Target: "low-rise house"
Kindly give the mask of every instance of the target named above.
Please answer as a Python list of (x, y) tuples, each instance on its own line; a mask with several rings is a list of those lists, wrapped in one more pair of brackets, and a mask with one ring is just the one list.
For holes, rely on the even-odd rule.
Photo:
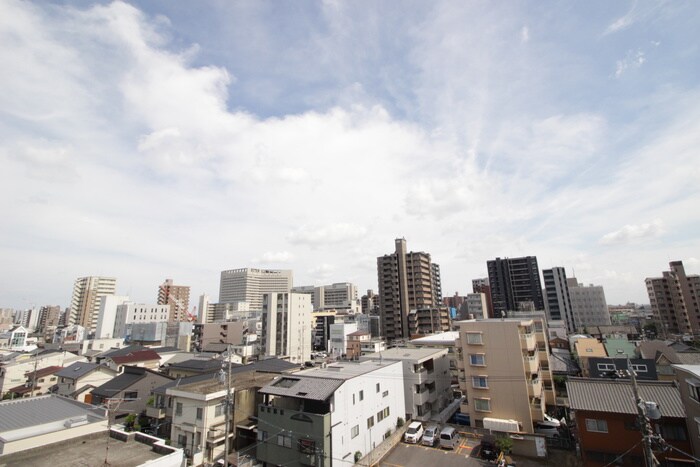
[(124, 366), (136, 366), (155, 370), (159, 368), (160, 362), (160, 355), (153, 350), (149, 349), (139, 350), (127, 353), (128, 354), (110, 356), (103, 359), (101, 364), (105, 365), (114, 370), (120, 372)]
[[(642, 434), (640, 430), (638, 411), (631, 381), (576, 378), (570, 378), (566, 385), (571, 409), (574, 413), (582, 456), (586, 466), (606, 466), (611, 464), (629, 466), (644, 465)], [(686, 415), (680, 393), (674, 383), (662, 381), (637, 381), (639, 396), (642, 400), (656, 403), (661, 413), (660, 419), (651, 421), (651, 427), (673, 448), (656, 454), (657, 459), (664, 465), (681, 465), (669, 463), (672, 459), (688, 462), (689, 458), (678, 451), (690, 453), (691, 447), (686, 426)]]
[(58, 379), (56, 374), (63, 368), (59, 366), (52, 366), (26, 373), (26, 380), (24, 384), (9, 389), (7, 393), (10, 393), (12, 398), (17, 397), (30, 397), (49, 393), (51, 387), (55, 385)]
[[(222, 368), (222, 361), (219, 359), (205, 358), (207, 359), (197, 358), (191, 358), (191, 359), (167, 365), (166, 371), (169, 376), (176, 378), (181, 378), (218, 371)], [(238, 364), (234, 364), (234, 366), (239, 366)]]
[[(43, 445), (71, 439), (90, 433), (107, 430), (107, 414), (104, 409), (85, 404), (55, 395), (44, 395), (31, 398), (0, 402), (0, 465), (27, 465), (19, 463), (10, 463), (5, 456), (9, 454), (36, 448)], [(50, 462), (41, 465), (55, 465)]]
[(588, 358), (600, 358), (607, 357), (607, 353), (603, 344), (599, 342), (597, 338), (580, 338), (575, 341), (574, 350), (579, 361), (579, 365), (582, 371), (584, 377), (589, 377), (589, 367)]
[(397, 417), (403, 417), (404, 407), (404, 390), (403, 365), (400, 361), (367, 360), (360, 362), (348, 361), (331, 364), (324, 368), (317, 368), (279, 377), (259, 390), (264, 399), (258, 409), (258, 440), (256, 456), (258, 460), (269, 464), (290, 467), (310, 466), (323, 467), (353, 465), (358, 459), (371, 451), (397, 429)]
[(133, 366), (125, 366), (122, 373), (98, 387), (92, 390), (92, 405), (114, 404), (114, 413), (117, 418), (123, 417), (130, 413), (139, 414), (145, 411), (153, 389), (173, 380), (167, 376), (146, 368)]
[(658, 379), (654, 360), (633, 358), (628, 360), (627, 358), (591, 357), (588, 360), (589, 367), (587, 372), (591, 378), (629, 378), (628, 368), (630, 364), (635, 373), (638, 380), (656, 380)]
[(599, 325), (601, 326), (590, 326), (585, 330), (593, 337), (602, 340), (612, 338), (624, 338), (630, 341), (636, 341), (640, 339), (640, 334), (638, 328), (631, 326)]
[(116, 371), (106, 366), (95, 363), (87, 362), (76, 362), (61, 370), (56, 373), (57, 381), (51, 392), (87, 403), (91, 402), (92, 398), (91, 394), (93, 389), (100, 386), (113, 378), (117, 375)]
[(673, 365), (684, 364), (700, 364), (700, 352), (684, 344), (676, 345), (672, 345), (678, 343), (673, 343), (660, 340), (649, 340), (640, 342), (636, 352), (641, 358), (654, 359), (659, 379), (669, 381), (673, 381), (677, 379), (674, 371)]
[(5, 394), (9, 388), (19, 386), (25, 382), (27, 373), (52, 366), (65, 366), (77, 362), (85, 361), (85, 358), (70, 352), (55, 350), (37, 350), (29, 353), (13, 353), (6, 355), (0, 363), (0, 394)]
[(347, 335), (348, 340), (347, 347), (347, 358), (351, 359), (358, 358), (362, 355), (362, 345), (365, 344), (365, 345), (369, 343), (371, 339), (371, 334), (366, 331), (356, 331), (351, 333)]

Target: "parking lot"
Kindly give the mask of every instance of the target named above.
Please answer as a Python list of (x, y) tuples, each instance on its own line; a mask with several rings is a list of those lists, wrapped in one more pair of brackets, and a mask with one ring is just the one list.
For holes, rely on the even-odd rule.
[(400, 467), (413, 466), (417, 465), (454, 467), (461, 466), (482, 466), (486, 463), (473, 456), (472, 458), (472, 453), (479, 444), (479, 440), (471, 438), (461, 437), (459, 445), (455, 450), (445, 450), (438, 447), (431, 447), (400, 442), (379, 465), (385, 467)]

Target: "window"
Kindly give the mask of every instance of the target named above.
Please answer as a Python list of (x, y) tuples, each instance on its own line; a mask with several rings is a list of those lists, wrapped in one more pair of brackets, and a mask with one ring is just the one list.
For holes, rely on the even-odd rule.
[(126, 399), (138, 399), (138, 393), (137, 391), (133, 391), (131, 392), (125, 392), (124, 397)]
[(258, 434), (257, 437), (258, 441), (264, 441), (268, 439), (268, 434), (267, 432), (262, 430), (258, 430)]
[(586, 419), (586, 430), (590, 432), (595, 432), (606, 433), (608, 432), (607, 421), (605, 420), (590, 419)]
[(359, 399), (361, 402), (364, 398), (364, 394), (363, 390), (360, 390), (359, 395)]
[(384, 391), (382, 395), (382, 397), (387, 397), (389, 395), (389, 391), (387, 390), (388, 391)]
[(315, 441), (310, 439), (298, 439), (298, 451), (305, 454), (315, 454), (316, 451), (315, 446)]
[(355, 394), (353, 394), (352, 397), (353, 405), (355, 405), (356, 401)]
[(367, 427), (368, 429), (374, 426), (374, 416), (372, 416), (367, 419)]
[(177, 416), (181, 416), (182, 414), (183, 404), (179, 402), (177, 402), (176, 405), (175, 415)]
[(466, 334), (465, 332), (466, 340), (467, 344), (474, 345), (482, 345), (483, 343), (482, 334), (477, 332), (467, 332)]
[(202, 420), (203, 416), (203, 408), (199, 407), (196, 410), (196, 420)]
[(178, 445), (181, 447), (186, 447), (187, 445), (187, 436), (182, 434), (179, 434), (178, 437)]
[(380, 391), (380, 383), (377, 383), (376, 386), (376, 392), (379, 393)]
[(490, 403), (490, 399), (476, 398), (474, 398), (474, 407), (476, 411), (486, 412), (490, 412), (491, 410)]
[(292, 438), (291, 434), (286, 434), (282, 433), (284, 434), (278, 434), (277, 437), (277, 443), (280, 447), (281, 446), (288, 448), (291, 448), (292, 444)]
[(686, 383), (688, 384), (688, 388), (689, 396), (696, 401), (700, 403), (700, 381), (694, 378), (690, 379), (686, 379)]
[(473, 366), (486, 366), (485, 361), (485, 355), (483, 354), (469, 354), (470, 361), (470, 365)]
[(597, 366), (598, 370), (601, 371), (615, 371), (615, 365), (610, 363), (598, 363)]
[(215, 417), (219, 417), (225, 415), (225, 403), (223, 402), (215, 406)]
[(646, 372), (648, 371), (647, 366), (646, 364), (632, 364), (631, 366), (633, 371), (638, 372)]
[(351, 428), (351, 439), (353, 439), (359, 435), (359, 425), (356, 425)]
[(472, 387), (475, 388), (487, 389), (488, 388), (488, 384), (487, 377), (485, 376), (472, 376)]

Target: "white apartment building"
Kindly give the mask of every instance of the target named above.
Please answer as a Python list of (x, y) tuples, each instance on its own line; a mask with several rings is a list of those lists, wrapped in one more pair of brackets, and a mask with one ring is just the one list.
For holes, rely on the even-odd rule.
[(346, 282), (344, 283), (336, 283), (328, 285), (318, 286), (303, 286), (293, 287), (291, 291), (294, 293), (303, 293), (310, 294), (313, 308), (314, 311), (333, 310), (347, 310), (353, 313), (359, 313), (361, 308), (357, 293), (357, 287), (351, 283)]
[(76, 324), (85, 327), (90, 333), (95, 331), (100, 310), (101, 298), (106, 295), (114, 295), (116, 288), (116, 278), (109, 277), (89, 276), (76, 279), (74, 284), (70, 308), (68, 312), (67, 324), (72, 325)]
[(486, 296), (484, 293), (470, 293), (466, 295), (465, 305), (466, 303), (466, 312), (470, 320), (471, 319), (480, 319), (491, 318), (488, 315), (488, 309), (487, 305)]
[(276, 356), (282, 358), (288, 358), (291, 363), (302, 363), (310, 360), (312, 346), (311, 325), (311, 316), (312, 310), (310, 298), (308, 294), (287, 293), (267, 293), (263, 295), (262, 304), (262, 334), (261, 345), (266, 356)]
[(398, 417), (404, 418), (404, 388), (403, 365), (399, 362), (374, 359), (361, 362), (338, 362), (327, 366), (280, 377), (257, 392), (265, 398), (258, 410), (258, 440), (267, 442), (260, 442), (257, 449), (257, 460), (273, 465), (283, 465), (287, 467), (298, 467), (312, 465), (319, 467), (353, 466), (357, 463), (356, 453), (363, 457), (382, 443), (387, 433), (396, 432)]
[(126, 329), (128, 324), (142, 324), (149, 323), (168, 322), (170, 313), (170, 305), (165, 304), (161, 305), (156, 305), (138, 304), (131, 302), (127, 302), (116, 307), (114, 326), (113, 337), (121, 338), (126, 337)]
[(110, 338), (114, 338), (114, 330), (117, 313), (117, 307), (129, 301), (129, 296), (106, 295), (101, 298), (100, 308), (96, 325), (95, 336), (96, 339)]
[(611, 325), (611, 321), (608, 307), (606, 301), (603, 287), (592, 285), (586, 286), (577, 282), (576, 278), (568, 278), (567, 282), (573, 315), (577, 330), (581, 331), (584, 328), (590, 326), (604, 326)]
[(342, 322), (338, 323), (330, 324), (330, 338), (327, 346), (329, 354), (339, 357), (347, 353), (348, 335), (358, 330), (358, 325), (354, 322)]
[(247, 302), (251, 310), (258, 311), (262, 309), (262, 296), (266, 293), (276, 293), (289, 292), (293, 284), (293, 275), (291, 270), (276, 270), (245, 268), (239, 269), (221, 271), (219, 303)]

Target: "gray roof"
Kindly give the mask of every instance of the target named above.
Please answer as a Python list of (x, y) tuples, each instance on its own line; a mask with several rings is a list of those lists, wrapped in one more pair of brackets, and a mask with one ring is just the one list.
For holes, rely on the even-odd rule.
[(46, 395), (30, 398), (18, 399), (0, 402), (0, 433), (58, 421), (81, 416), (88, 414), (98, 418), (105, 418), (104, 410), (94, 406), (56, 395)]
[(261, 372), (269, 372), (276, 373), (287, 372), (298, 369), (300, 365), (292, 363), (288, 361), (277, 358), (268, 358), (270, 359), (260, 360), (251, 364), (252, 368), (256, 371)]
[(420, 363), (431, 358), (435, 358), (447, 353), (446, 348), (433, 348), (429, 347), (411, 348), (404, 348), (396, 347), (361, 357), (360, 360), (377, 359), (380, 357), (384, 359), (413, 361)]
[(334, 393), (344, 382), (344, 380), (303, 376), (290, 375), (277, 378), (271, 383), (260, 389), (258, 393), (280, 396), (284, 396), (311, 400), (324, 401), (331, 397)]
[[(632, 385), (629, 380), (609, 380), (578, 378), (570, 378), (566, 384), (570, 408), (576, 410), (625, 414), (638, 414), (634, 399)], [(672, 381), (638, 381), (639, 396), (646, 401), (653, 401), (657, 403), (663, 417), (685, 418), (685, 411), (680, 397), (680, 393)]]
[[(216, 359), (209, 359), (191, 358), (188, 360), (169, 364), (167, 368), (174, 369), (179, 369), (197, 371), (206, 371), (204, 372), (220, 369), (222, 364), (220, 360)], [(234, 366), (241, 366), (238, 364), (231, 364)]]
[(60, 377), (64, 377), (72, 379), (76, 379), (81, 377), (93, 371), (98, 368), (102, 368), (106, 370), (116, 374), (116, 372), (107, 367), (95, 363), (83, 362), (76, 362), (63, 369), (56, 373), (56, 376)]

